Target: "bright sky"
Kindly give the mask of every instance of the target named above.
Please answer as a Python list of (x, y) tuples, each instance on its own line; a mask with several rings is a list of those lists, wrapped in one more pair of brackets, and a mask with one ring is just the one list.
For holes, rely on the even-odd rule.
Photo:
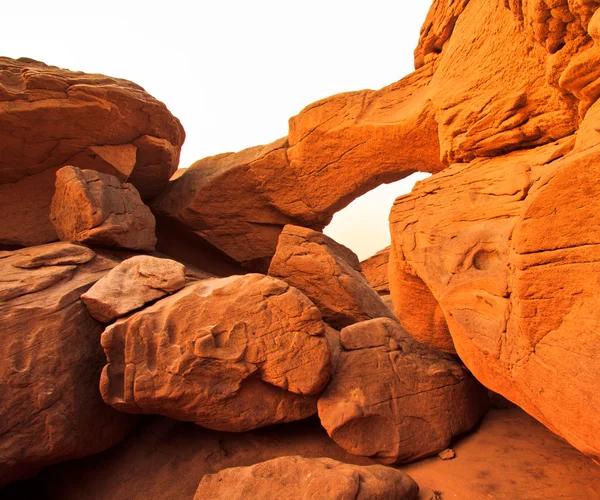
[[(413, 51), (417, 43), (419, 31), (431, 2), (406, 2), (402, 0), (305, 0), (299, 1), (271, 0), (174, 0), (168, 1), (106, 0), (102, 2), (30, 0), (26, 2), (9, 2), (2, 6), (2, 29), (0, 33), (0, 56), (33, 58), (55, 66), (129, 79), (144, 87), (149, 93), (166, 103), (172, 113), (181, 120), (187, 135), (180, 166), (186, 167), (199, 158), (270, 142), (287, 134), (287, 120), (311, 102), (336, 93), (366, 88), (377, 89), (397, 80), (413, 70)], [(365, 258), (389, 244), (388, 213), (394, 198), (411, 190), (412, 184), (401, 180), (402, 184), (385, 186), (361, 198), (336, 216), (325, 232)]]

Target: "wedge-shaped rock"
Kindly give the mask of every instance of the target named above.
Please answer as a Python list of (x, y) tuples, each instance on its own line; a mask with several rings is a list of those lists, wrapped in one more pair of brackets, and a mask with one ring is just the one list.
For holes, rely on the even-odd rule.
[[(428, 307), (412, 311), (430, 316), (436, 307), (441, 311), (457, 353), (469, 369), (485, 386), (511, 400), (584, 453), (600, 460), (600, 423), (594, 409), (600, 407), (600, 392), (596, 389), (600, 365), (600, 296), (598, 282), (600, 258), (600, 145), (595, 104), (582, 124), (583, 136), (525, 152), (453, 166), (419, 184), (412, 193), (397, 199), (390, 215), (392, 239), (390, 282), (395, 307), (401, 322), (408, 328), (401, 315), (406, 268), (427, 289), (430, 299)], [(421, 342), (437, 345), (437, 339), (430, 342), (425, 330), (415, 332)]]
[(381, 295), (386, 295), (390, 293), (388, 275), (388, 270), (390, 247), (387, 247), (361, 262), (362, 271), (370, 285)]
[(103, 371), (100, 387), (103, 398), (107, 403), (124, 412), (161, 414), (178, 420), (191, 421), (212, 429), (232, 431), (243, 431), (275, 423), (302, 419), (315, 413), (315, 398), (323, 389), (331, 374), (331, 354), (325, 334), (326, 327), (317, 308), (300, 292), (281, 281), (262, 275), (249, 275), (207, 280), (189, 286), (175, 294), (109, 326), (101, 337), (108, 361)]
[(341, 353), (331, 381), (318, 403), (319, 417), (328, 434), (344, 449), (357, 455), (368, 456), (384, 463), (410, 462), (446, 449), (454, 436), (469, 430), (477, 424), (487, 409), (487, 392), (460, 363), (450, 356), (424, 346), (413, 340), (396, 321), (384, 317), (345, 327), (340, 333)]
[(137, 188), (144, 200), (149, 200), (158, 194), (176, 169), (185, 135), (182, 126), (163, 104), (132, 82), (102, 75), (68, 71), (25, 58), (16, 60), (0, 57), (0, 215), (0, 245), (37, 245), (58, 239), (48, 217), (56, 170), (67, 164), (115, 175), (122, 182), (130, 182)]
[(300, 456), (287, 456), (245, 467), (237, 467), (225, 469), (215, 474), (205, 475), (199, 485), (193, 500), (244, 500), (248, 499), (265, 500), (276, 498), (295, 500), (322, 499), (351, 500), (393, 499), (398, 500), (412, 500), (418, 498), (419, 488), (416, 482), (408, 475), (398, 470), (380, 465), (363, 466), (346, 464), (329, 458), (304, 458)]
[(109, 323), (118, 318), (141, 307), (145, 304), (180, 290), (186, 284), (185, 266), (172, 260), (143, 255), (129, 258), (118, 265), (96, 283), (81, 297), (92, 317), (104, 323)]
[(121, 184), (117, 177), (90, 170), (84, 170), (71, 166), (66, 166), (58, 171), (56, 177), (56, 190), (52, 200), (50, 212), (50, 219), (60, 239), (104, 246), (136, 250), (153, 251), (156, 243), (155, 230), (155, 220), (150, 210), (141, 200), (135, 187), (129, 183)]
[(99, 394), (98, 387), (104, 356), (99, 342), (102, 326), (91, 318), (78, 296), (111, 269), (117, 262), (96, 254), (86, 247), (69, 243), (55, 243), (11, 252), (0, 252), (0, 315), (2, 322), (0, 333), (0, 463), (0, 485), (35, 474), (47, 465), (100, 452), (121, 440), (131, 426), (131, 417), (120, 413), (105, 404)]
[(320, 232), (301, 227), (289, 225), (284, 228), (280, 236), (278, 246), (269, 269), (269, 275), (279, 278), (300, 290), (317, 305), (326, 321), (337, 328), (361, 321), (378, 317), (394, 317), (390, 311), (367, 281), (361, 270), (361, 266), (356, 255), (349, 249)]

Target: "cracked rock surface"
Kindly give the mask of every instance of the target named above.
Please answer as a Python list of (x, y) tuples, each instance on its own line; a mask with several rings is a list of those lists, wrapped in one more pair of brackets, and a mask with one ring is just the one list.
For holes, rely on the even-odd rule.
[(407, 269), (430, 289), (430, 309), (413, 310), (412, 314), (431, 314), (434, 308), (440, 308), (448, 328), (448, 338), (465, 364), (485, 386), (514, 402), (581, 451), (593, 457), (600, 458), (600, 425), (592, 408), (600, 407), (600, 396), (596, 389), (600, 365), (598, 272), (600, 268), (600, 136), (587, 122), (581, 128), (587, 132), (583, 137), (497, 158), (456, 165), (416, 186), (413, 192), (396, 200), (390, 216), (392, 239), (390, 285), (397, 312), (410, 333), (423, 343), (437, 346), (438, 340), (429, 341), (427, 330), (413, 331), (402, 317), (405, 289), (403, 281)]
[(79, 298), (80, 294), (117, 264), (114, 260), (96, 254), (86, 247), (69, 243), (54, 243), (20, 250), (0, 252), (0, 314), (2, 321), (0, 332), (0, 477), (0, 485), (35, 474), (47, 465), (100, 452), (114, 445), (124, 437), (132, 424), (131, 418), (116, 411), (104, 403), (97, 389), (105, 356), (99, 343), (102, 326), (92, 318)]
[(114, 175), (122, 182), (130, 182), (137, 188), (144, 200), (152, 199), (160, 192), (177, 167), (181, 147), (185, 137), (182, 126), (163, 104), (144, 91), (142, 87), (126, 80), (56, 68), (34, 60), (0, 57), (0, 212), (2, 216), (0, 227), (0, 246), (36, 245), (56, 240), (56, 234), (48, 219), (50, 203), (54, 190), (54, 177), (57, 170), (66, 164)]
[(392, 313), (379, 297), (376, 291), (370, 286), (362, 272), (358, 258), (352, 251), (320, 232), (301, 227), (289, 225), (282, 230), (277, 248), (269, 269), (269, 275), (283, 280), (302, 291), (320, 310), (325, 321), (338, 329), (353, 323), (378, 317), (393, 317)]
[(341, 352), (330, 383), (318, 402), (318, 412), (322, 425), (337, 444), (353, 454), (370, 457), (383, 463), (399, 463), (410, 462), (439, 452), (447, 448), (452, 438), (473, 428), (483, 416), (487, 408), (487, 392), (462, 365), (450, 356), (420, 344), (410, 337), (397, 322), (386, 318), (379, 318), (347, 326), (340, 333)]
[(155, 300), (177, 291), (186, 285), (185, 266), (173, 260), (142, 255), (132, 257), (119, 264), (97, 282), (81, 297), (92, 317), (104, 323), (108, 323)]
[(329, 379), (331, 371), (331, 353), (325, 334), (326, 327), (318, 310), (302, 293), (279, 280), (258, 274), (211, 279), (193, 284), (162, 300), (107, 327), (101, 339), (107, 358), (100, 385), (102, 396), (107, 403), (123, 412), (161, 414), (178, 420), (191, 421), (208, 428), (238, 432), (276, 423), (293, 421), (308, 417), (316, 412), (316, 396), (322, 391)]
[(363, 466), (346, 464), (329, 458), (304, 458), (300, 456), (286, 456), (249, 466), (224, 469), (215, 474), (208, 474), (203, 477), (194, 496), (194, 500), (244, 500), (250, 498), (283, 498), (291, 500), (300, 500), (316, 498), (342, 500), (366, 500), (379, 499), (414, 500), (418, 498), (419, 488), (416, 482), (406, 474), (398, 470), (380, 465)]
[(56, 173), (56, 188), (50, 208), (50, 219), (60, 239), (109, 247), (146, 251), (153, 251), (156, 243), (155, 230), (155, 220), (150, 210), (142, 201), (136, 188), (128, 183), (122, 184), (116, 177), (91, 170), (84, 170), (71, 166), (65, 166)]

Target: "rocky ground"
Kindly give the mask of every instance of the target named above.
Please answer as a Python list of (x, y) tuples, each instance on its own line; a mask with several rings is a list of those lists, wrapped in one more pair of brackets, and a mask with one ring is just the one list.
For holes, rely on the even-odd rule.
[[(340, 94), (312, 104), (290, 120), (289, 135), (265, 146), (203, 159), (175, 174), (185, 131), (166, 107), (133, 82), (59, 69), (33, 60), (0, 58), (0, 491), (1, 498), (104, 499), (132, 498), (199, 499), (214, 498), (498, 499), (600, 498), (600, 437), (598, 376), (600, 372), (600, 170), (600, 1), (434, 0), (415, 52), (415, 72), (383, 89)], [(321, 233), (335, 212), (377, 185), (405, 177), (415, 171), (434, 173), (390, 207), (391, 246), (362, 263), (352, 251)]]

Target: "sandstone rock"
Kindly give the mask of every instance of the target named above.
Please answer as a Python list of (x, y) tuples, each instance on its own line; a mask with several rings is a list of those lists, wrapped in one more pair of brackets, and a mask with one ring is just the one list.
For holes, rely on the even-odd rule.
[(56, 173), (56, 190), (52, 200), (50, 211), (50, 219), (60, 239), (126, 249), (153, 251), (156, 241), (155, 232), (155, 220), (149, 208), (143, 204), (135, 187), (129, 183), (121, 184), (116, 177), (91, 170), (82, 170), (72, 166), (65, 166)]
[(384, 463), (396, 463), (409, 462), (445, 450), (454, 436), (469, 430), (477, 424), (487, 409), (487, 390), (478, 384), (466, 369), (450, 356), (424, 346), (413, 340), (396, 321), (384, 317), (345, 327), (340, 334), (342, 352), (331, 381), (318, 403), (319, 418), (330, 436), (342, 447), (354, 454), (372, 457)]
[(103, 371), (100, 388), (104, 401), (121, 411), (131, 413), (154, 413), (220, 430), (243, 431), (270, 424), (302, 419), (315, 413), (315, 400), (329, 379), (331, 370), (331, 356), (325, 333), (326, 328), (316, 307), (297, 290), (274, 278), (252, 274), (198, 282), (152, 305), (109, 326), (101, 336), (108, 362)]
[[(287, 141), (283, 139), (266, 146), (260, 146), (235, 153), (228, 153), (204, 159), (195, 163), (182, 174), (171, 181), (163, 193), (152, 204), (153, 211), (158, 215), (180, 224), (239, 262), (252, 264), (253, 261), (267, 262), (275, 251), (279, 234), (284, 225), (304, 222), (279, 209), (290, 196), (297, 198), (292, 182), (287, 179), (285, 173), (288, 165), (286, 153)], [(265, 194), (264, 181), (277, 186), (272, 196)], [(286, 192), (282, 200), (276, 200), (277, 195)]]
[(150, 302), (177, 291), (186, 284), (185, 267), (176, 261), (148, 256), (136, 256), (123, 261), (92, 286), (81, 298), (92, 317), (104, 323), (109, 323), (117, 318), (137, 309)]
[(379, 295), (385, 295), (390, 293), (389, 287), (388, 272), (390, 246), (385, 248), (374, 255), (366, 259), (360, 263), (362, 271), (370, 285), (377, 291)]
[(102, 326), (90, 317), (78, 296), (114, 266), (114, 261), (96, 254), (86, 247), (69, 243), (56, 243), (10, 252), (0, 252), (0, 314), (3, 319), (0, 334), (0, 451), (0, 485), (35, 474), (47, 465), (99, 452), (113, 445), (123, 438), (131, 425), (131, 418), (117, 412), (103, 403), (97, 388), (104, 359), (99, 340)]
[(387, 306), (382, 301), (368, 283), (361, 271), (361, 266), (356, 255), (350, 250), (322, 233), (305, 228), (287, 225), (280, 236), (278, 246), (269, 269), (269, 275), (279, 278), (302, 291), (320, 310), (325, 321), (338, 328), (357, 322), (378, 317), (393, 317)]
[(385, 499), (412, 500), (418, 497), (419, 487), (409, 476), (400, 471), (380, 465), (364, 466), (349, 465), (327, 458), (317, 458), (309, 459), (298, 456), (288, 456), (274, 459), (251, 466), (225, 469), (216, 474), (205, 475), (199, 485), (193, 500), (234, 500), (283, 498), (292, 500), (315, 499)]
[(572, 151), (574, 140), (567, 140), (533, 150), (455, 166), (420, 183), (411, 194), (397, 199), (390, 216), (392, 239), (392, 264), (390, 268), (390, 283), (396, 308), (396, 297), (403, 289), (394, 285), (397, 272), (403, 281), (403, 269), (407, 264), (426, 286), (444, 314), (456, 351), (467, 366), (483, 384), (517, 404), (584, 453), (600, 458), (600, 426), (592, 409), (600, 406), (596, 378), (600, 372), (598, 287), (595, 278), (600, 265), (600, 219), (599, 214), (600, 134), (594, 147), (588, 134), (586, 148)]
[(55, 171), (66, 164), (115, 175), (122, 182), (129, 181), (138, 189), (143, 199), (151, 199), (159, 193), (177, 167), (181, 147), (185, 135), (179, 121), (159, 102), (135, 84), (125, 80), (61, 69), (28, 59), (13, 59), (2, 57), (0, 61), (0, 211), (2, 215), (0, 226), (0, 246), (36, 245), (58, 239), (47, 217), (54, 188)]

